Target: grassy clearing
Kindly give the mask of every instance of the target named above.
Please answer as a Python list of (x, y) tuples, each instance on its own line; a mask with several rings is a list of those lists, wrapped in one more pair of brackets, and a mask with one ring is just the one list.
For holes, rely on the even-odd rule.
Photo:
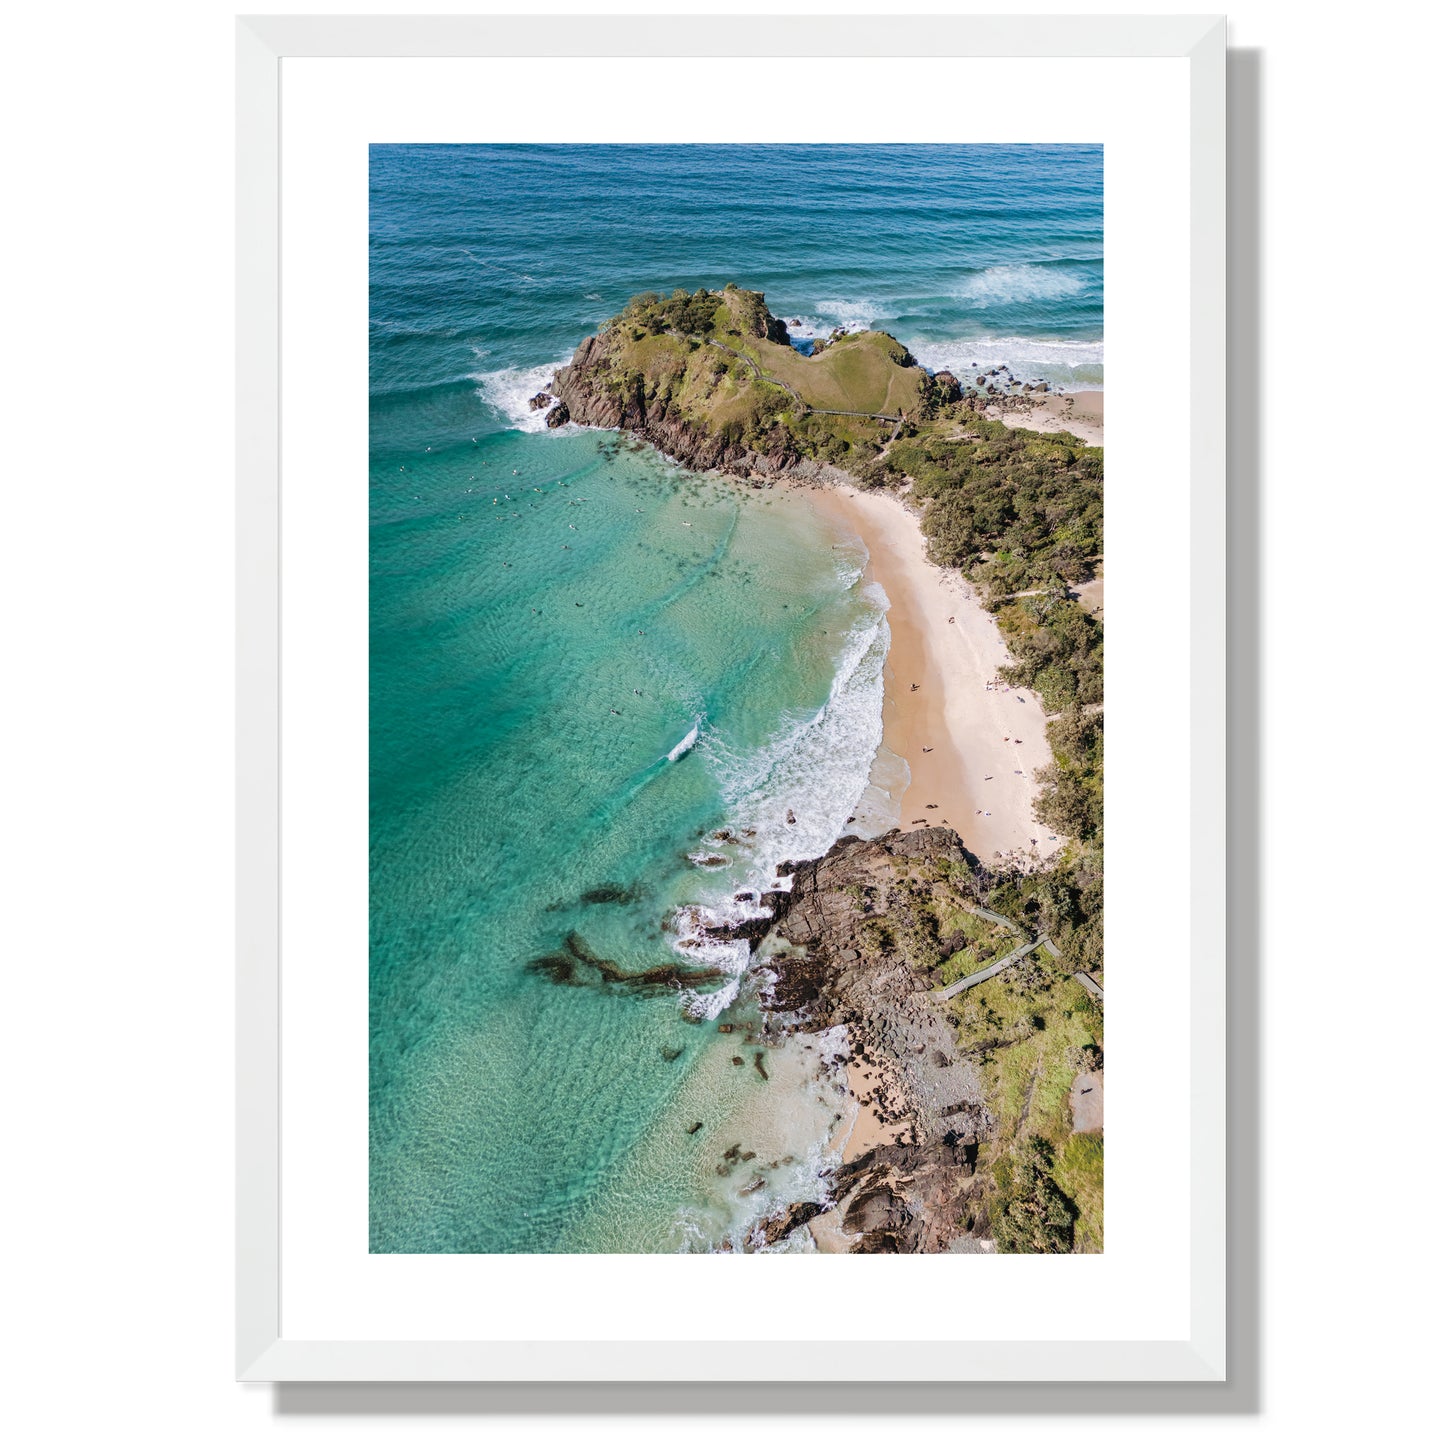
[(1078, 1051), (1099, 1042), (1096, 1033), (1097, 1014), (1079, 983), (1035, 962), (1034, 954), (955, 1000), (961, 1043), (968, 1049), (990, 1044), (982, 1058), (985, 1078), (996, 1090), (1001, 1135), (1011, 1138), (1026, 1129), (1057, 1143), (1068, 1137), (1073, 1127), (1067, 1097), (1076, 1072)]
[(968, 942), (946, 959), (941, 968), (942, 983), (946, 985), (985, 967), (1017, 946), (1018, 940), (1010, 931), (964, 910), (945, 897), (936, 906), (939, 931), (944, 936), (962, 935)]
[(814, 358), (804, 357), (791, 346), (756, 337), (738, 338), (738, 349), (751, 356), (765, 372), (791, 385), (808, 405), (821, 408), (897, 415), (918, 408), (921, 369), (900, 364), (907, 353), (899, 342), (881, 332), (862, 332), (842, 339)]

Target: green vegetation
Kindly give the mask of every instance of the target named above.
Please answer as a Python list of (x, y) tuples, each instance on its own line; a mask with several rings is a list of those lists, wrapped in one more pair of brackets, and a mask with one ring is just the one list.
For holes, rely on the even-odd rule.
[(1075, 1247), (1078, 1252), (1102, 1252), (1104, 1245), (1103, 1214), (1103, 1183), (1104, 1143), (1102, 1133), (1073, 1134), (1065, 1143), (1055, 1163), (1054, 1175), (1061, 1188), (1072, 1200), (1079, 1213), (1075, 1223)]
[[(1045, 934), (1059, 946), (1059, 958), (1041, 948), (949, 1001), (961, 1052), (978, 1071), (995, 1128), (981, 1144), (977, 1169), (986, 1189), (981, 1201), (1000, 1249), (1045, 1247), (1094, 1252), (1102, 1247), (1102, 1135), (1078, 1144), (1069, 1096), (1076, 1075), (1103, 1067), (1103, 1015), (1097, 1002), (1072, 975), (1078, 968), (1101, 968), (1102, 883), (1097, 849), (1073, 844), (1059, 866), (1032, 872), (1001, 872), (940, 858), (896, 858), (886, 917), (868, 917), (859, 931), (860, 946), (871, 956), (907, 959), (912, 967), (946, 984), (986, 966), (1016, 948), (1021, 938)], [(859, 889), (854, 902), (876, 907), (869, 889)], [(1015, 922), (1012, 928), (981, 915), (980, 907)]]
[(1077, 1208), (1059, 1187), (1053, 1173), (1054, 1153), (1047, 1143), (1033, 1136), (1012, 1156), (999, 1160), (994, 1169), (998, 1189), (989, 1202), (989, 1216), (996, 1245), (1002, 1253), (1066, 1253), (1074, 1251)]
[[(805, 358), (790, 345), (784, 324), (768, 312), (763, 295), (730, 285), (722, 290), (639, 295), (606, 329), (609, 385), (620, 395), (637, 396), (732, 447), (789, 459), (812, 458), (846, 468), (866, 487), (909, 486), (926, 505), (923, 524), (933, 561), (965, 571), (993, 609), (1016, 663), (1002, 670), (1005, 681), (1036, 690), (1053, 719), (1048, 734), (1055, 761), (1040, 774), (1039, 822), (1085, 845), (1101, 845), (1103, 822), (1103, 626), (1079, 604), (1071, 589), (1093, 577), (1102, 549), (1103, 455), (1069, 434), (1041, 435), (987, 419), (974, 410), (974, 399), (931, 379), (897, 340), (879, 331), (837, 336), (815, 356)], [(906, 417), (901, 436), (869, 415), (828, 415), (836, 411)]]
[(944, 961), (940, 969), (941, 982), (946, 985), (985, 967), (1017, 946), (1018, 940), (1010, 931), (990, 921), (969, 913), (948, 911), (946, 903), (938, 908), (940, 929), (947, 927), (956, 943), (959, 935), (967, 941)]
[(769, 313), (762, 294), (729, 286), (720, 292), (678, 290), (670, 298), (644, 292), (602, 330), (606, 351), (605, 375), (593, 380), (619, 396), (640, 395), (712, 436), (765, 455), (780, 452), (855, 468), (880, 453), (893, 430), (887, 418), (921, 414), (931, 381), (900, 342), (880, 331), (842, 335), (815, 357), (805, 357), (791, 345), (785, 325)]
[(1030, 588), (1058, 588), (1060, 583), (1086, 581), (1102, 548), (1102, 448), (1087, 447), (1068, 434), (1038, 434), (989, 420), (957, 403), (940, 409), (940, 420), (893, 444), (859, 479), (868, 486), (888, 486), (912, 479), (915, 496), (929, 500), (924, 525), (933, 561), (963, 568), (997, 600)]

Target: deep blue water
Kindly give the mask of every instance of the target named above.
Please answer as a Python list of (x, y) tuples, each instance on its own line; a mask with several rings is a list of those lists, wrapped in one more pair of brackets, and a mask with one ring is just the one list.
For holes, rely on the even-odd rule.
[[(615, 433), (544, 429), (525, 403), (584, 336), (638, 291), (737, 284), (761, 291), (800, 336), (861, 323), (892, 330), (934, 369), (1007, 361), (1017, 373), (1081, 387), (1102, 382), (1102, 153), (1073, 147), (376, 147), (371, 152), (371, 1248), (384, 1251), (670, 1250), (737, 1241), (752, 1218), (815, 1187), (839, 1101), (815, 1051), (771, 1050), (768, 1081), (730, 1062), (737, 1048), (716, 1022), (757, 1023), (746, 984), (716, 980), (681, 994), (558, 983), (526, 966), (575, 942), (633, 972), (685, 957), (735, 972), (746, 960), (738, 946), (701, 943), (700, 925), (747, 910), (733, 895), (772, 884), (777, 861), (823, 851), (851, 816), (885, 827), (899, 775), (880, 753), (885, 601), (861, 582), (863, 553), (795, 500), (688, 473)], [(719, 1151), (739, 1141), (767, 1165), (765, 1189), (743, 1195), (750, 1174), (717, 1173)], [(605, 885), (620, 901), (583, 901)]]

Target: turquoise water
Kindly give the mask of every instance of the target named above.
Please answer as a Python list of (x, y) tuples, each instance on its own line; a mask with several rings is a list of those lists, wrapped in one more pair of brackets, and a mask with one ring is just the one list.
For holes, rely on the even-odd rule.
[[(372, 148), (371, 585), (371, 1248), (380, 1251), (654, 1251), (734, 1244), (775, 1203), (816, 1196), (840, 1102), (816, 1041), (760, 1051), (739, 1041), (757, 1021), (745, 947), (708, 939), (705, 925), (748, 915), (782, 859), (818, 854), (843, 830), (887, 827), (900, 776), (880, 747), (887, 600), (862, 581), (864, 553), (796, 498), (691, 474), (618, 434), (543, 428), (524, 403), (582, 336), (638, 290), (737, 282), (761, 289), (800, 333), (851, 319), (889, 326), (929, 365), (1007, 359), (1018, 369), (1079, 385), (1102, 379), (1100, 153), (1085, 148)], [(580, 952), (631, 974), (683, 963), (714, 972), (695, 988), (638, 990), (603, 980)], [(528, 965), (558, 955), (576, 963), (574, 983)], [(730, 1169), (721, 1155), (734, 1142), (757, 1158)]]

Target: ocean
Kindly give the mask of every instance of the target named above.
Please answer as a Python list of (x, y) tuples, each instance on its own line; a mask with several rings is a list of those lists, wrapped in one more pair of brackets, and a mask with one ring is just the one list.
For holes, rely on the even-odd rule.
[[(830, 1066), (831, 1036), (758, 1049), (738, 1042), (759, 1025), (745, 944), (712, 940), (705, 927), (748, 916), (783, 860), (819, 855), (842, 833), (891, 827), (906, 768), (881, 747), (887, 599), (864, 579), (865, 551), (792, 498), (689, 472), (618, 433), (546, 428), (526, 403), (578, 343), (638, 291), (736, 284), (761, 291), (800, 339), (846, 324), (886, 328), (933, 370), (999, 365), (1073, 389), (1102, 385), (1102, 151), (1086, 147), (666, 147), (374, 146), (371, 151), (370, 384), (371, 652), (370, 1245), (377, 1252), (650, 1252), (742, 1246), (752, 1225), (780, 1204), (817, 1197), (848, 1106)], [(708, 971), (707, 981), (682, 991), (608, 983), (589, 958), (630, 974), (681, 965)], [(756, 1162), (719, 1174), (719, 1154), (736, 1142)]]

